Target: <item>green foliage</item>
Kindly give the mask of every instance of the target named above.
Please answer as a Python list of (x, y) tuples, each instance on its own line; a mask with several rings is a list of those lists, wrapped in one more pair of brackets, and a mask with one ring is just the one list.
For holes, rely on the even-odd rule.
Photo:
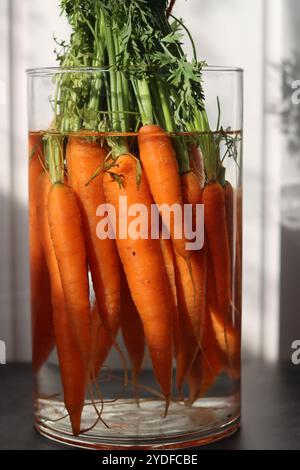
[[(202, 87), (202, 70), (204, 63), (197, 60), (196, 52), (192, 37), (183, 22), (173, 17), (172, 25), (167, 19), (166, 12), (169, 2), (165, 0), (61, 0), (62, 13), (66, 15), (72, 28), (69, 44), (61, 43), (57, 57), (61, 67), (72, 67), (109, 66), (109, 77), (105, 74), (91, 79), (88, 74), (69, 73), (63, 74), (58, 80), (58, 92), (55, 105), (56, 113), (55, 123), (62, 131), (66, 132), (82, 128), (99, 130), (108, 128), (116, 130), (137, 129), (141, 122), (145, 124), (156, 122), (170, 132), (183, 131), (202, 132), (209, 133), (210, 129), (204, 106), (204, 95)], [(215, 160), (217, 153), (216, 144), (212, 136), (205, 136), (201, 142), (203, 151), (207, 160)], [(186, 145), (178, 140), (177, 151), (180, 167), (186, 171), (188, 164)], [(188, 34), (193, 46), (194, 58), (190, 61), (183, 50), (182, 41), (184, 33)], [(124, 142), (119, 140), (113, 147), (113, 151), (117, 153), (124, 148)], [(106, 101), (101, 100), (101, 94), (104, 90)]]
[(192, 121), (195, 108), (202, 109), (204, 96), (201, 86), (201, 73), (203, 64), (196, 61), (189, 61), (181, 51), (181, 42), (183, 34), (181, 25), (177, 22), (173, 30), (169, 25), (167, 29), (162, 26), (161, 18), (165, 20), (165, 10), (168, 2), (151, 2), (144, 0), (126, 0), (119, 2), (110, 2), (109, 7), (105, 1), (107, 14), (114, 19), (115, 31), (119, 33), (120, 50), (117, 60), (117, 67), (126, 71), (128, 76), (133, 79), (145, 79), (149, 82), (154, 78), (156, 82), (162, 82), (177, 99), (172, 105), (175, 109), (174, 116), (176, 124), (181, 128), (185, 128), (185, 122)]

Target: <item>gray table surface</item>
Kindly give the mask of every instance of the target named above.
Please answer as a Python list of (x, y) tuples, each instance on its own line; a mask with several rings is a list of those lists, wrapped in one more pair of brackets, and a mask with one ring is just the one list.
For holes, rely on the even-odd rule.
[[(283, 449), (287, 450), (300, 449), (300, 367), (281, 364), (272, 366), (257, 362), (249, 362), (243, 366), (243, 384), (242, 398), (243, 402), (242, 419), (242, 427), (240, 431), (230, 438), (204, 447), (201, 449), (230, 450)], [(10, 365), (0, 366), (0, 450), (9, 449), (62, 450), (67, 448), (48, 441), (37, 434), (32, 427), (31, 384), (31, 369), (29, 365), (21, 364), (12, 364)]]

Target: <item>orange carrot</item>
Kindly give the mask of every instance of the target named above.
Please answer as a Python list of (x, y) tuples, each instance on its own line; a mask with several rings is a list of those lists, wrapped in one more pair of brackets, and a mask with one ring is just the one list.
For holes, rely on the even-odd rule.
[[(222, 370), (224, 365), (224, 359), (217, 340), (215, 331), (213, 327), (212, 316), (212, 309), (218, 311), (219, 307), (216, 289), (216, 280), (212, 262), (212, 258), (209, 247), (205, 245), (205, 249), (207, 256), (206, 300), (206, 303), (204, 319), (202, 323), (201, 336), (201, 348), (198, 352), (188, 376), (190, 392), (190, 403), (192, 403), (199, 397), (205, 395), (214, 383), (216, 378)], [(206, 225), (206, 230), (209, 230), (211, 226), (210, 220), (211, 216), (205, 213), (205, 223), (208, 215), (209, 221), (208, 226)], [(207, 193), (204, 192), (203, 199), (204, 205), (207, 201)], [(213, 211), (215, 206), (209, 207), (205, 206), (205, 210)], [(223, 321), (223, 338), (225, 338), (224, 331), (224, 318)], [(213, 237), (211, 236), (207, 238), (209, 242)], [(189, 193), (193, 194), (191, 188)], [(224, 190), (220, 187), (222, 191)], [(217, 230), (216, 225), (215, 230)]]
[(74, 326), (82, 355), (87, 367), (90, 360), (90, 341), (91, 337), (90, 324), (90, 311), (88, 278), (85, 245), (80, 211), (76, 196), (72, 189), (64, 184), (61, 183), (52, 185), (49, 195), (48, 202), (48, 217), (51, 236), (57, 260), (67, 309)]
[(214, 274), (216, 285), (216, 292), (220, 313), (225, 321), (228, 316), (232, 300), (231, 291), (230, 268), (230, 255), (226, 217), (224, 192), (222, 186), (216, 181), (205, 186), (203, 193), (204, 213), (205, 227), (207, 235), (210, 252)]
[[(205, 250), (203, 249), (199, 252), (192, 252), (190, 259), (190, 266), (188, 266), (184, 259), (178, 255), (175, 256), (176, 276), (176, 282), (178, 295), (180, 331), (182, 338), (182, 344), (179, 349), (180, 353), (177, 359), (177, 386), (180, 389), (187, 372), (191, 365), (200, 344), (200, 336), (205, 304), (206, 257)], [(185, 329), (185, 336), (183, 337)]]
[(224, 364), (223, 356), (218, 344), (213, 327), (210, 309), (207, 305), (203, 325), (203, 331), (201, 341), (202, 348), (198, 352), (188, 376), (188, 380), (190, 391), (190, 396), (189, 401), (191, 405), (198, 397), (204, 397), (215, 382), (216, 378), (222, 371)]
[(202, 204), (202, 190), (200, 182), (196, 174), (192, 171), (185, 173), (181, 176), (182, 192), (184, 204), (191, 204), (193, 207), (192, 220), (193, 226), (193, 230), (197, 229), (196, 228), (196, 204)]
[(51, 279), (51, 300), (52, 304), (56, 346), (57, 350), (64, 393), (64, 400), (66, 408), (69, 414), (74, 435), (78, 435), (80, 431), (81, 416), (85, 397), (86, 373), (84, 362), (78, 344), (76, 335), (66, 306), (58, 265), (51, 238), (50, 229), (48, 219), (48, 211), (47, 206), (49, 194), (52, 186), (48, 175), (45, 173), (39, 177), (37, 193), (37, 213), (42, 243)]
[(242, 231), (243, 225), (243, 197), (242, 188), (238, 187), (236, 191), (236, 195), (237, 215), (237, 227), (238, 235), (237, 237), (239, 241), (240, 255), (241, 260), (242, 258), (241, 254), (242, 250), (243, 230)]
[[(172, 359), (172, 347), (171, 308), (170, 298), (165, 270), (163, 264), (159, 240), (151, 239), (150, 224), (151, 205), (153, 201), (144, 171), (142, 172), (140, 184), (137, 186), (136, 169), (136, 160), (130, 155), (121, 155), (117, 161), (117, 166), (114, 170), (118, 179), (122, 178), (123, 186), (118, 183), (111, 174), (106, 173), (104, 177), (104, 189), (107, 202), (113, 204), (117, 213), (117, 225), (116, 230), (118, 251), (123, 265), (132, 297), (141, 318), (146, 339), (152, 360), (155, 376), (166, 398), (166, 411), (170, 401), (171, 391)], [(128, 207), (135, 203), (143, 204), (147, 208), (148, 216), (148, 237), (135, 239), (129, 236), (125, 239), (119, 237), (119, 196), (127, 196)], [(129, 225), (133, 221), (129, 218)]]
[[(145, 125), (139, 131), (139, 135), (138, 140), (141, 160), (155, 203), (159, 205), (166, 204), (170, 210), (173, 204), (177, 204), (182, 210), (183, 205), (179, 172), (176, 155), (169, 136), (157, 125)], [(184, 258), (188, 258), (190, 254), (186, 249), (186, 242), (183, 232), (181, 238), (176, 239), (175, 235), (184, 229), (182, 222), (177, 221), (173, 213), (171, 213), (170, 222), (170, 234), (177, 253)], [(163, 222), (167, 223), (165, 211), (161, 211)]]
[[(232, 267), (232, 262), (234, 251), (234, 205), (233, 207), (234, 199), (233, 190), (232, 185), (228, 182), (227, 181), (224, 187), (225, 208), (226, 214), (226, 221), (228, 236), (228, 240), (231, 259), (231, 269)], [(232, 279), (232, 274), (231, 277)]]
[[(194, 333), (193, 329), (191, 325), (190, 320), (186, 313), (183, 309), (180, 309), (179, 316), (179, 327), (180, 335), (179, 348), (176, 360), (176, 387), (181, 394), (184, 381), (191, 368), (199, 349), (200, 344)], [(179, 296), (180, 299), (180, 293)]]
[(168, 279), (169, 283), (170, 291), (171, 292), (174, 304), (176, 307), (178, 304), (177, 292), (176, 285), (175, 267), (174, 263), (175, 261), (173, 248), (170, 239), (160, 238), (160, 244), (165, 266)]
[(192, 365), (188, 374), (189, 397), (189, 404), (191, 405), (199, 398), (201, 390), (201, 381), (203, 376), (202, 369), (202, 351), (200, 350), (199, 349), (192, 363)]
[(201, 251), (192, 253), (190, 260), (190, 267), (188, 267), (185, 261), (181, 257), (177, 255), (175, 264), (176, 268), (176, 282), (178, 294), (179, 308), (180, 341), (179, 352), (177, 359), (177, 368), (176, 377), (178, 390), (180, 390), (187, 373), (190, 368), (201, 343), (200, 338), (202, 327), (205, 304), (205, 290), (206, 268), (206, 254), (204, 248)]
[[(98, 238), (96, 231), (97, 224), (100, 220), (96, 213), (98, 205), (105, 203), (103, 188), (103, 174), (102, 169), (107, 153), (105, 149), (95, 142), (90, 142), (81, 138), (71, 137), (68, 141), (66, 154), (68, 170), (68, 177), (70, 186), (72, 187), (79, 199), (85, 237), (86, 241), (87, 257), (92, 276), (94, 289), (101, 317), (105, 328), (115, 336), (119, 326), (120, 296), (120, 286), (119, 261), (115, 241), (109, 238), (102, 240)], [(99, 175), (91, 180), (92, 176), (98, 171)]]
[[(181, 256), (175, 256), (176, 266), (176, 281), (178, 292), (179, 303), (180, 329), (182, 337), (179, 355), (177, 359), (177, 387), (181, 389), (183, 381), (192, 364), (200, 344), (201, 327), (205, 310), (206, 263), (206, 252), (204, 247), (199, 251), (191, 252), (188, 264)], [(194, 205), (202, 203), (202, 191), (198, 180), (193, 171), (185, 174), (181, 177), (182, 183), (184, 203)]]
[(192, 170), (188, 172), (183, 174), (181, 177), (182, 190), (183, 200), (185, 204), (192, 204), (194, 205), (202, 203), (202, 189), (199, 181), (196, 175)]
[(242, 191), (240, 187), (236, 192), (237, 218), (236, 245), (236, 267), (235, 265), (234, 291), (235, 295), (234, 324), (232, 325), (234, 333), (233, 350), (231, 356), (231, 366), (228, 374), (235, 379), (240, 379), (241, 347), (241, 337), (242, 315)]
[(179, 323), (178, 300), (176, 284), (175, 261), (174, 253), (172, 243), (170, 239), (165, 239), (161, 238), (160, 241), (161, 246), (161, 250), (168, 279), (169, 291), (171, 295), (172, 305), (172, 310), (173, 314), (172, 316), (173, 336), (174, 352), (176, 358), (179, 350)]
[(207, 303), (210, 309), (214, 312), (220, 313), (219, 312), (219, 308), (216, 287), (216, 283), (214, 271), (212, 262), (212, 258), (208, 245), (206, 245), (207, 255), (207, 278), (206, 295)]
[(197, 175), (201, 188), (203, 188), (205, 183), (205, 178), (204, 165), (203, 156), (201, 151), (200, 148), (193, 145), (192, 144), (189, 148), (190, 165), (195, 174)]
[(224, 333), (224, 325), (219, 315), (215, 312), (211, 312), (212, 323), (218, 344), (220, 349), (223, 351), (224, 355), (227, 355), (226, 368), (230, 376), (236, 379), (240, 378), (240, 361), (241, 339), (240, 329), (241, 330), (240, 316), (237, 316), (235, 320), (235, 324), (229, 323), (226, 326), (226, 340)]
[(218, 312), (218, 317), (220, 320), (220, 315), (218, 311), (218, 305), (215, 279), (212, 265), (211, 256), (207, 244), (205, 247), (207, 258), (206, 296), (205, 313), (202, 324), (200, 340), (201, 344), (201, 348), (198, 352), (188, 376), (188, 380), (190, 392), (189, 402), (192, 404), (195, 400), (201, 396), (205, 396), (206, 393), (214, 383), (217, 376), (222, 370), (227, 363), (221, 348), (218, 341), (222, 339), (222, 345), (226, 344), (224, 330), (224, 322), (222, 318), (222, 325), (223, 338), (220, 333), (216, 336), (213, 320), (213, 316), (214, 312)]
[[(204, 313), (205, 303), (206, 266), (205, 248), (204, 247), (199, 251), (195, 252), (191, 252), (189, 263), (176, 255), (177, 283), (182, 294), (181, 305), (186, 311), (189, 317), (196, 338), (199, 338), (201, 321)], [(184, 204), (191, 204), (195, 213), (195, 206), (202, 203), (202, 193), (200, 185), (196, 176), (193, 172), (189, 172), (182, 175), (181, 179), (183, 191), (183, 198)]]
[(236, 243), (236, 264), (235, 287), (235, 308), (241, 317), (242, 305), (242, 245), (243, 239), (242, 224), (243, 226), (242, 219), (242, 189), (238, 188), (236, 191), (237, 220)]
[[(232, 312), (232, 316), (228, 318), (225, 325), (226, 329), (226, 335), (227, 343), (229, 368), (228, 373), (234, 378), (238, 378), (240, 373), (241, 327), (241, 280), (242, 276), (241, 267), (241, 249), (240, 245), (241, 229), (241, 198), (238, 193), (234, 191), (230, 183), (226, 182), (224, 189), (228, 236), (230, 244), (231, 264), (231, 271), (233, 280), (234, 292), (234, 308)], [(225, 350), (224, 337), (220, 332), (220, 320), (216, 314), (213, 323), (221, 349)], [(234, 214), (234, 201), (236, 204), (236, 211)], [(234, 217), (236, 217), (236, 226), (234, 223)]]
[(223, 364), (229, 374), (230, 375), (236, 378), (240, 370), (239, 364), (240, 358), (240, 316), (238, 313), (235, 317), (235, 323), (233, 326), (230, 314), (225, 320), (223, 315), (221, 315), (217, 301), (216, 284), (211, 260), (211, 256), (208, 255), (208, 274), (207, 297), (207, 301), (209, 306), (212, 325), (217, 342), (219, 350), (222, 351), (223, 357)]
[(121, 323), (121, 328), (124, 341), (126, 347), (129, 355), (132, 366), (132, 380), (133, 384), (136, 384), (138, 374), (141, 368), (144, 356), (145, 344), (143, 326), (139, 315), (133, 302), (126, 278), (125, 274), (122, 275), (122, 290), (121, 317), (120, 315)]
[(91, 343), (92, 369), (91, 376), (92, 380), (96, 380), (99, 375), (101, 369), (104, 363), (107, 358), (112, 347), (114, 342), (110, 332), (105, 328), (101, 321), (100, 315), (98, 311), (98, 307), (96, 303), (91, 310)]
[(36, 207), (37, 201), (37, 181), (43, 170), (42, 165), (42, 140), (40, 135), (29, 135), (29, 219), (30, 253), (31, 300), (32, 324), (32, 359), (33, 369), (36, 373), (47, 359), (54, 345), (54, 338), (50, 288), (50, 282), (46, 262), (41, 244), (38, 224)]

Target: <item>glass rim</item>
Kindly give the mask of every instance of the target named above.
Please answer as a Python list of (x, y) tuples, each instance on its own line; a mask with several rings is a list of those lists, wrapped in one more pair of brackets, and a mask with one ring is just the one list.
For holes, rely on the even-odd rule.
[[(88, 67), (84, 66), (80, 67), (57, 67), (44, 67), (30, 68), (25, 70), (28, 77), (41, 77), (53, 75), (61, 73), (91, 73), (95, 72), (108, 73), (110, 72), (109, 68), (101, 67)], [(210, 72), (229, 73), (242, 74), (244, 73), (244, 69), (240, 67), (224, 66), (217, 66), (209, 65), (203, 67), (202, 70), (204, 72)]]

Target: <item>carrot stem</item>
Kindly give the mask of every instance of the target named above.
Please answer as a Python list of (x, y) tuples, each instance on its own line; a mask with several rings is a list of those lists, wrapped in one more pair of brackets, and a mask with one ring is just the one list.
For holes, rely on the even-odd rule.
[(111, 110), (112, 116), (111, 115), (112, 130), (119, 130), (120, 128), (119, 114), (118, 95), (118, 91), (117, 78), (115, 68), (115, 47), (112, 26), (113, 28), (112, 21), (106, 17), (105, 26), (105, 33), (107, 45), (108, 58), (110, 67), (109, 73), (110, 77), (110, 90)]
[(48, 164), (50, 176), (52, 184), (63, 183), (64, 179), (64, 164), (63, 143), (64, 137), (56, 135), (46, 135), (46, 141), (45, 145), (47, 164)]

